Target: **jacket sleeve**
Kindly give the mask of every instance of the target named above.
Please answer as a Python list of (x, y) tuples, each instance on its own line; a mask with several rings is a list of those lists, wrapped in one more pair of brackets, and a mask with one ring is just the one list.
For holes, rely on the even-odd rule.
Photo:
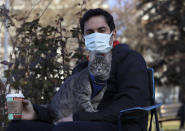
[(52, 119), (53, 120), (50, 115), (50, 113), (47, 107), (46, 107), (39, 105), (33, 104), (33, 107), (35, 111), (37, 116), (37, 120), (42, 121), (49, 122), (47, 123), (52, 123)]
[(114, 100), (116, 100), (107, 107), (97, 112), (79, 112), (75, 114), (74, 113), (73, 119), (75, 120), (93, 121), (106, 121), (114, 123), (118, 121), (119, 111), (130, 107), (141, 106), (145, 106), (147, 105), (148, 91), (148, 78), (146, 65), (144, 60), (142, 56), (136, 52), (132, 52), (122, 61), (118, 64), (117, 69), (117, 79), (116, 88), (118, 89), (118, 93), (115, 95)]

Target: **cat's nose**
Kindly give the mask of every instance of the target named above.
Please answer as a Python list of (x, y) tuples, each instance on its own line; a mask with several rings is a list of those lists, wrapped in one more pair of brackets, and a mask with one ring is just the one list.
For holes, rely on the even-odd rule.
[(101, 72), (101, 69), (98, 69), (98, 72)]

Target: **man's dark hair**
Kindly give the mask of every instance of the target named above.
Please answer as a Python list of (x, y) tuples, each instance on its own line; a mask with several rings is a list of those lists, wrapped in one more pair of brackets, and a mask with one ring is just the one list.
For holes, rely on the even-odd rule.
[(85, 22), (89, 20), (91, 17), (96, 16), (104, 16), (107, 24), (108, 24), (109, 27), (111, 31), (115, 29), (115, 26), (113, 16), (108, 12), (100, 8), (95, 8), (97, 9), (91, 9), (86, 12), (80, 20), (80, 27), (83, 34), (84, 34), (84, 26)]

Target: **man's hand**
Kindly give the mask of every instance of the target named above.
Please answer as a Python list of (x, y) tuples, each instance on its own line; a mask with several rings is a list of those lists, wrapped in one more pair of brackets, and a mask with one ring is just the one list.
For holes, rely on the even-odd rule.
[(21, 119), (24, 120), (35, 120), (36, 118), (36, 113), (33, 108), (32, 103), (28, 100), (24, 100), (23, 103), (23, 110), (22, 114), (23, 114)]

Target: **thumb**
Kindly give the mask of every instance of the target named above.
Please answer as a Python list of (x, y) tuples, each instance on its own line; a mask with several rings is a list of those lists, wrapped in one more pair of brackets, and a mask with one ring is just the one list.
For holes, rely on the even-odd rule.
[(30, 104), (31, 102), (28, 100), (23, 100), (22, 102), (24, 107), (25, 106), (26, 106)]
[(24, 99), (23, 102), (24, 104), (28, 104), (29, 102), (29, 100)]

